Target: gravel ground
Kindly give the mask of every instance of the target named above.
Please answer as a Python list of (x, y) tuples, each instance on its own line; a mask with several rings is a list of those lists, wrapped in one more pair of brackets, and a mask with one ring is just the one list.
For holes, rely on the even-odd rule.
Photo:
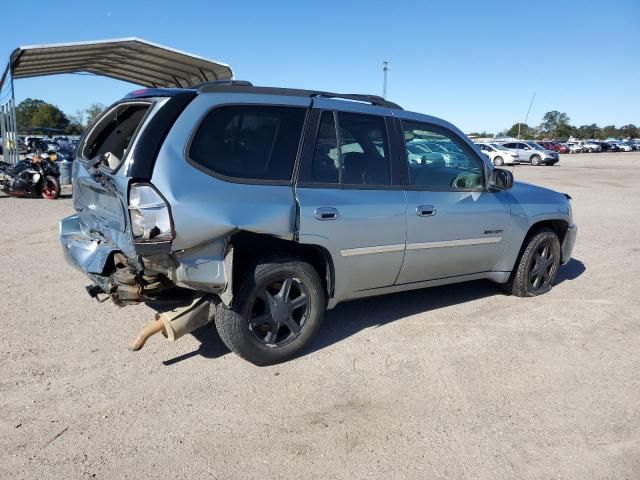
[(640, 193), (634, 181), (640, 165), (640, 153), (564, 155), (556, 167), (515, 166), (515, 177), (572, 194), (579, 235), (572, 262), (562, 269), (553, 291), (543, 297), (524, 299), (505, 296), (495, 284), (479, 282), (415, 291), (343, 304), (329, 313), (317, 340), (304, 356), (279, 366), (258, 368), (227, 352), (212, 328), (206, 328), (173, 344), (155, 336), (141, 352), (128, 352), (125, 346), (152, 317), (147, 306), (119, 308), (109, 303), (99, 304), (85, 295), (85, 277), (64, 263), (57, 240), (57, 220), (73, 211), (70, 198), (53, 201), (0, 198), (0, 223), (2, 230), (0, 374), (0, 478), (159, 478), (277, 479), (448, 478), (511, 479), (517, 478), (640, 479), (640, 317), (637, 298), (640, 287)]

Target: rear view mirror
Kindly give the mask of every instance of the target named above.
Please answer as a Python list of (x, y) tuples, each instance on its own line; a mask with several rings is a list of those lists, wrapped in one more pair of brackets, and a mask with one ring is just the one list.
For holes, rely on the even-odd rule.
[(513, 180), (513, 175), (510, 171), (496, 168), (491, 171), (489, 177), (489, 188), (492, 190), (507, 190), (512, 188), (514, 179)]

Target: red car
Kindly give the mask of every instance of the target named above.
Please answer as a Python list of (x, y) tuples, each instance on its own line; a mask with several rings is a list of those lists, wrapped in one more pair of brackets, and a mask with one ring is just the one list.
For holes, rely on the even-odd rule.
[(569, 148), (565, 145), (555, 142), (536, 142), (545, 148), (546, 149), (555, 151), (559, 153), (568, 153), (570, 152)]

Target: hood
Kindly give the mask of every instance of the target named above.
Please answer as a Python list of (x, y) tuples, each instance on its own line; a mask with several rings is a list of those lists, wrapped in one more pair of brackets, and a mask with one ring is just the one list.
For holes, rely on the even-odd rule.
[(566, 194), (562, 193), (536, 185), (525, 182), (515, 181), (510, 191), (513, 196), (519, 201), (525, 203), (558, 203), (565, 204), (568, 200)]

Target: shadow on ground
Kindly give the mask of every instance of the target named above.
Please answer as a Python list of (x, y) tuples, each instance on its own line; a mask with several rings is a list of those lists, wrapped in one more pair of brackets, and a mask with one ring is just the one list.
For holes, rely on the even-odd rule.
[[(327, 312), (321, 328), (314, 339), (301, 355), (302, 356), (315, 352), (341, 341), (365, 329), (382, 326), (402, 318), (480, 299), (504, 294), (500, 285), (484, 280), (475, 281), (409, 291), (342, 303), (334, 309)], [(229, 352), (228, 348), (223, 344), (212, 323), (194, 332), (193, 335), (202, 343), (197, 350), (163, 361), (166, 367), (198, 355), (208, 358), (218, 358)], [(586, 271), (585, 265), (580, 260), (572, 259), (568, 264), (560, 268), (556, 280), (555, 285), (576, 279)]]

